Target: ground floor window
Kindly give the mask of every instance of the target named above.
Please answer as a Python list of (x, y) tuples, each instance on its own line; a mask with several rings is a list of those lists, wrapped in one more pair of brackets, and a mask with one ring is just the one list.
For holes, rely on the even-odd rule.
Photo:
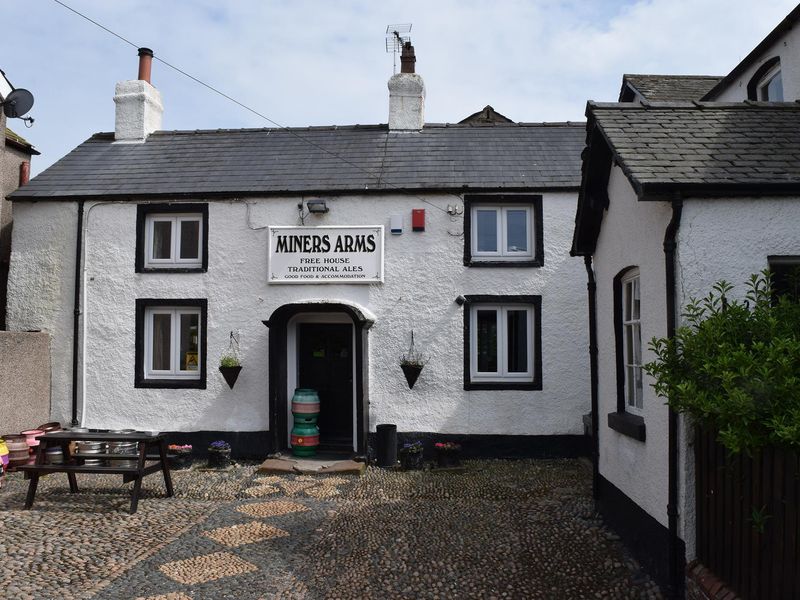
[(206, 320), (206, 299), (184, 300), (138, 299), (136, 314), (136, 387), (176, 387), (205, 388), (206, 372), (205, 358)]
[(468, 296), (465, 308), (465, 389), (541, 389), (541, 337), (540, 330), (541, 296)]

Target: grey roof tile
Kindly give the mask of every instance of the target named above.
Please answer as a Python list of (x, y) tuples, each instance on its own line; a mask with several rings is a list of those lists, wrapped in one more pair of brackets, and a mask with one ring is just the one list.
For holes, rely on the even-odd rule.
[(793, 184), (800, 186), (800, 103), (695, 103), (664, 104), (649, 107), (631, 103), (598, 104), (590, 103), (587, 114), (600, 130), (626, 173), (642, 196), (648, 184), (652, 189), (678, 185), (705, 186), (763, 186)]
[(635, 90), (648, 102), (663, 102), (699, 100), (724, 78), (720, 76), (670, 75), (635, 74), (624, 74), (623, 79), (623, 93), (626, 84)]
[(113, 134), (96, 134), (10, 196), (14, 199), (59, 198), (122, 196), (128, 197), (193, 193), (197, 195), (236, 193), (261, 194), (336, 191), (486, 188), (577, 188), (580, 183), (580, 157), (584, 139), (584, 125), (569, 123), (527, 124), (523, 123), (486, 126), (460, 125), (427, 125), (419, 132), (389, 132), (385, 125), (367, 126), (155, 132), (143, 144), (114, 144)]

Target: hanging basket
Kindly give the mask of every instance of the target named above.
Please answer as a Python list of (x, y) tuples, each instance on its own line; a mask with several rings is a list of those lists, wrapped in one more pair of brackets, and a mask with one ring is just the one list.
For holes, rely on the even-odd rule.
[(401, 368), (403, 371), (407, 381), (409, 389), (413, 389), (414, 386), (423, 368), (423, 365), (415, 364), (401, 364)]
[(240, 372), (242, 368), (241, 366), (220, 366), (219, 369), (230, 388), (233, 389), (234, 385), (238, 378)]

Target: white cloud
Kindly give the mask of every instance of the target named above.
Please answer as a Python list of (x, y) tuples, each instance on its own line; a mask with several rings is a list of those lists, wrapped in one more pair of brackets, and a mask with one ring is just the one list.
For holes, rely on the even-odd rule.
[[(758, 4), (741, 0), (657, 0), (630, 2), (569, 0), (510, 0), (498, 2), (397, 0), (371, 1), (276, 0), (223, 2), (216, 0), (67, 0), (75, 8), (185, 70), (214, 85), (280, 123), (292, 126), (386, 122), (388, 107), (386, 83), (392, 71), (392, 57), (383, 51), (385, 25), (411, 21), (418, 68), (427, 85), (426, 119), (430, 122), (455, 122), (489, 104), (516, 121), (582, 120), (586, 99), (616, 100), (623, 72), (725, 74), (795, 6), (790, 0), (766, 0)], [(34, 160), (34, 172), (55, 161), (94, 132), (113, 129), (113, 83), (136, 76), (136, 50), (48, 0), (32, 0), (6, 30), (0, 64), (14, 85), (30, 89), (36, 96), (34, 129), (20, 131), (44, 153)], [(164, 127), (172, 129), (271, 126), (267, 123), (156, 62), (152, 79), (165, 99)]]

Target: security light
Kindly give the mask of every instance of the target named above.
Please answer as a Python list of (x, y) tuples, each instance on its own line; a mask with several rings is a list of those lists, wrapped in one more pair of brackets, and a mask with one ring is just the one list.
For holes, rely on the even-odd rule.
[(307, 210), (311, 213), (316, 214), (320, 214), (327, 213), (329, 210), (324, 199), (311, 199), (306, 202)]

